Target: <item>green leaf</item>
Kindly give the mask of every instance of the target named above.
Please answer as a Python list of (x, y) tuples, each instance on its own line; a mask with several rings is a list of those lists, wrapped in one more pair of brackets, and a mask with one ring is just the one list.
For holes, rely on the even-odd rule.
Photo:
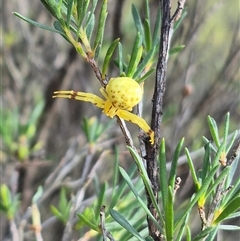
[(59, 220), (63, 221), (62, 218), (62, 214), (61, 213), (55, 206), (51, 205), (50, 204), (50, 209), (54, 216), (56, 216)]
[(159, 216), (160, 221), (163, 225), (164, 221), (164, 220), (158, 204), (155, 198), (152, 188), (151, 183), (148, 177), (146, 170), (144, 166), (141, 158), (136, 151), (132, 148), (128, 146), (127, 147), (133, 156), (139, 170), (139, 172), (149, 195), (153, 205), (157, 212)]
[(229, 129), (230, 115), (229, 111), (226, 115), (225, 119), (224, 128), (224, 134), (223, 138), (224, 146), (224, 150), (226, 150), (226, 145)]
[(114, 169), (113, 174), (113, 183), (112, 190), (113, 188), (111, 200), (113, 198), (116, 192), (118, 192), (118, 188), (117, 186), (119, 182), (119, 150), (117, 146), (114, 146), (114, 166), (113, 171)]
[(217, 230), (217, 228), (209, 227), (205, 229), (197, 234), (193, 239), (193, 241), (200, 241), (204, 240), (204, 238), (208, 235), (213, 232), (216, 232)]
[(43, 111), (45, 105), (45, 101), (44, 100), (40, 100), (42, 101), (39, 101), (33, 109), (29, 118), (28, 121), (27, 125), (32, 125), (30, 124), (36, 125)]
[(206, 194), (205, 197), (206, 199), (210, 194), (211, 196), (212, 192), (215, 192), (215, 189), (222, 180), (227, 177), (228, 173), (229, 173), (230, 169), (229, 167), (226, 167), (221, 173), (213, 182), (209, 187), (209, 189), (208, 189)]
[(122, 49), (122, 45), (119, 41), (118, 46), (118, 61), (119, 75), (121, 76), (123, 72), (123, 64)]
[(105, 25), (107, 14), (107, 0), (103, 0), (102, 2), (98, 24), (96, 36), (94, 43), (95, 58), (97, 58), (99, 54), (102, 44), (103, 35), (104, 33)]
[(69, 28), (71, 20), (73, 9), (74, 4), (74, 0), (68, 0), (67, 3), (67, 28)]
[(137, 81), (138, 83), (142, 83), (143, 82), (154, 72), (155, 72), (155, 69), (153, 68), (151, 69), (147, 72), (139, 79)]
[(15, 195), (12, 199), (10, 191), (6, 185), (4, 184), (3, 183), (0, 187), (0, 211), (4, 212), (8, 219), (8, 220), (12, 220), (14, 218), (14, 214), (17, 212), (20, 202), (20, 195)]
[(152, 39), (150, 25), (149, 20), (146, 20), (145, 18), (144, 25), (144, 34), (146, 47), (146, 51), (150, 51), (152, 48)]
[(0, 187), (0, 195), (1, 207), (5, 210), (7, 210), (11, 205), (11, 194), (8, 188), (5, 184), (2, 184)]
[(185, 210), (183, 215), (177, 220), (175, 227), (176, 227), (182, 223), (185, 218), (185, 217), (190, 211), (197, 201), (201, 198), (202, 198), (202, 195), (204, 195), (210, 184), (215, 174), (216, 176), (216, 171), (217, 171), (219, 167), (218, 166), (214, 166), (209, 173), (209, 174), (205, 180), (204, 184), (201, 187), (197, 192), (188, 205), (188, 206)]
[[(134, 74), (132, 78), (135, 79), (137, 79), (142, 73), (146, 67), (152, 59), (155, 53), (156, 49), (154, 46), (147, 54), (143, 59), (139, 65), (138, 65), (137, 69)], [(137, 81), (138, 83), (140, 82), (138, 81)]]
[(147, 236), (145, 240), (148, 241), (154, 241), (154, 240), (151, 236)]
[(186, 241), (191, 241), (191, 230), (189, 226), (186, 226)]
[(216, 123), (214, 119), (210, 116), (208, 116), (208, 123), (210, 132), (213, 139), (217, 147), (220, 147), (220, 142), (218, 132), (218, 128)]
[(86, 14), (88, 6), (89, 6), (90, 0), (78, 0), (76, 1), (77, 5), (77, 9), (78, 21), (78, 29), (82, 26), (82, 22)]
[(130, 59), (127, 70), (126, 71), (126, 76), (132, 78), (132, 77), (136, 70), (140, 60), (142, 56), (142, 50), (143, 52), (142, 43), (142, 37), (139, 32), (138, 32), (136, 37)]
[(185, 153), (187, 157), (188, 163), (190, 170), (193, 180), (193, 181), (195, 185), (196, 190), (199, 190), (200, 187), (200, 183), (197, 177), (196, 172), (194, 167), (193, 162), (191, 158), (190, 154), (187, 148), (185, 148)]
[[(143, 41), (146, 41), (145, 40), (144, 33), (143, 25), (142, 24), (140, 15), (138, 9), (134, 6), (136, 5), (132, 4), (132, 15), (135, 23), (135, 27), (136, 27), (138, 33), (143, 37)], [(144, 43), (144, 47), (145, 46), (145, 42)]]
[(229, 230), (236, 231), (240, 230), (240, 227), (235, 225), (219, 225), (219, 227), (218, 225), (219, 229), (224, 230)]
[(240, 217), (240, 211), (233, 213), (228, 216), (225, 220), (232, 219)]
[[(159, 184), (161, 188), (162, 199), (163, 203), (163, 210), (166, 210), (167, 201), (168, 197), (168, 190), (167, 177), (166, 160), (165, 140), (164, 138), (163, 138), (160, 145), (160, 151), (158, 160), (159, 162)], [(166, 217), (166, 214), (165, 215)]]
[[(111, 208), (115, 207), (115, 206), (119, 200), (120, 200), (122, 195), (125, 191), (127, 187), (127, 184), (124, 180), (117, 188), (116, 186), (117, 190), (114, 190), (114, 194), (113, 194), (111, 202), (109, 206)], [(132, 178), (136, 171), (136, 166), (132, 166), (130, 170), (129, 171), (130, 174), (128, 175)]]
[[(186, 211), (187, 210), (182, 210), (182, 214), (183, 213), (185, 217), (181, 220), (181, 225), (179, 229), (177, 227), (179, 223), (176, 223), (174, 226), (174, 232), (177, 233), (176, 239), (174, 240), (179, 241), (181, 241), (186, 227), (188, 222), (188, 219), (190, 215), (190, 210), (187, 214)], [(190, 202), (193, 200), (194, 196), (195, 195), (193, 195), (190, 200)]]
[(128, 231), (139, 240), (141, 241), (145, 241), (145, 240), (134, 227), (131, 226), (131, 225), (120, 213), (113, 209), (111, 209), (110, 212), (110, 214), (115, 221), (117, 222)]
[(163, 232), (163, 231), (158, 222), (154, 217), (142, 199), (139, 195), (130, 178), (126, 172), (123, 168), (119, 167), (120, 172), (122, 176), (135, 196), (137, 199), (137, 200), (141, 206), (145, 211), (147, 213), (148, 217), (152, 219), (152, 220), (161, 232)]
[(109, 66), (109, 63), (116, 48), (118, 44), (120, 39), (119, 38), (115, 40), (114, 40), (110, 46), (109, 47), (105, 56), (103, 63), (102, 71), (102, 75), (104, 78), (106, 74)]
[(89, 41), (90, 41), (92, 34), (95, 24), (95, 15), (93, 14), (92, 14), (90, 19), (89, 17), (89, 20), (86, 26), (86, 30), (84, 31), (86, 31), (86, 35)]
[(170, 171), (168, 185), (171, 186), (172, 189), (174, 189), (176, 176), (177, 168), (177, 164), (184, 141), (184, 138), (182, 138), (179, 142), (175, 150), (173, 158), (171, 165), (171, 169)]
[(61, 188), (60, 192), (59, 203), (59, 210), (62, 211), (65, 209), (68, 203), (66, 195), (66, 191), (65, 188)]
[(43, 187), (41, 186), (39, 186), (36, 193), (34, 195), (32, 199), (32, 203), (35, 203), (36, 204), (38, 200), (42, 197), (43, 193)]
[(174, 211), (173, 194), (173, 190), (170, 186), (167, 191), (167, 199), (165, 209), (165, 219), (166, 233), (167, 241), (173, 241), (174, 228)]
[[(89, 18), (91, 18), (92, 14), (93, 16), (96, 9), (98, 1), (99, 0), (92, 0), (90, 10), (91, 8), (90, 14), (87, 18), (86, 23), (86, 27), (89, 21)], [(86, 11), (85, 10), (84, 17), (86, 15)]]
[(203, 161), (202, 170), (201, 176), (202, 182), (204, 181), (210, 169), (211, 165), (210, 160), (211, 162), (210, 147), (211, 143), (210, 142), (206, 144), (205, 145), (205, 152)]
[(238, 134), (238, 133), (237, 129), (233, 134), (227, 145), (225, 151), (226, 149), (226, 153), (230, 153), (229, 152), (233, 145), (235, 141)]
[(161, 21), (161, 9), (159, 4), (158, 9), (156, 19), (154, 27), (153, 35), (152, 40), (152, 46), (158, 46), (160, 41), (160, 37)]
[(224, 220), (225, 219), (231, 214), (240, 209), (240, 195), (238, 195), (238, 196), (229, 202), (224, 208), (220, 215), (215, 219), (213, 223), (216, 224), (217, 224)]
[(87, 208), (84, 210), (84, 214), (80, 213), (77, 213), (78, 216), (80, 220), (81, 221), (86, 225), (90, 227), (92, 229), (98, 232), (98, 227), (93, 220), (93, 219), (95, 216), (95, 214), (93, 212), (93, 208)]
[(186, 45), (180, 45), (175, 47), (171, 49), (170, 48), (169, 54), (170, 56), (175, 54), (179, 52), (186, 47), (184, 46)]
[(225, 147), (224, 143), (222, 143), (219, 147), (215, 156), (212, 163), (214, 163), (211, 165), (215, 166), (219, 166), (219, 161), (223, 151)]
[(147, 0), (144, 1), (144, 5), (146, 16), (146, 20), (150, 21), (151, 20), (150, 17), (149, 3), (149, 1)]
[(59, 29), (52, 28), (48, 26), (41, 24), (32, 20), (28, 18), (23, 16), (20, 14), (16, 12), (14, 12), (14, 15), (27, 22), (37, 27), (48, 31), (57, 33), (63, 35), (64, 35), (66, 34), (62, 31), (57, 30)]
[(92, 117), (89, 119), (85, 117), (83, 119), (82, 130), (83, 130), (86, 137), (89, 143), (93, 143), (97, 142), (98, 138), (108, 129), (112, 122), (112, 120), (109, 121), (107, 125), (104, 126), (100, 123), (99, 122), (96, 117)]
[(41, 0), (42, 3), (49, 12), (58, 20), (62, 23), (63, 23), (62, 15), (61, 13), (62, 1), (48, 0)]
[[(107, 184), (105, 181), (102, 185), (100, 190), (99, 191), (97, 198), (97, 202), (95, 210), (95, 213), (100, 213), (100, 209), (103, 204), (103, 199), (104, 201), (105, 193), (107, 188)], [(99, 216), (100, 215), (96, 216), (99, 217)]]

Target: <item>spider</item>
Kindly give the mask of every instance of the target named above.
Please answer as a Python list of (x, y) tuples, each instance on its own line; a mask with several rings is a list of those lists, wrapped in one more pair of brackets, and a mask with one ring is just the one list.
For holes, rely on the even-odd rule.
[(111, 78), (105, 89), (102, 87), (100, 91), (106, 100), (105, 100), (91, 93), (71, 91), (55, 91), (53, 97), (54, 98), (66, 98), (89, 102), (102, 109), (103, 109), (103, 113), (112, 118), (115, 116), (117, 116), (125, 120), (136, 124), (144, 131), (150, 136), (150, 143), (154, 145), (154, 133), (144, 119), (128, 111), (132, 111), (132, 108), (139, 103), (141, 99), (143, 94), (143, 90), (141, 86), (137, 82), (131, 78), (127, 77), (118, 77), (116, 78)]

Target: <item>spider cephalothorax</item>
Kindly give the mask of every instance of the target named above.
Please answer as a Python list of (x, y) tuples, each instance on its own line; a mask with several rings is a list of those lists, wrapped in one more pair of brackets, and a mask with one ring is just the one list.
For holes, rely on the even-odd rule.
[(110, 79), (110, 80), (105, 89), (102, 87), (100, 91), (106, 100), (104, 100), (96, 95), (90, 93), (71, 91), (55, 91), (53, 97), (54, 98), (66, 98), (79, 100), (93, 103), (96, 106), (103, 109), (103, 113), (112, 118), (116, 116), (136, 124), (142, 129), (150, 136), (150, 141), (152, 145), (154, 142), (154, 133), (144, 119), (130, 112), (134, 106), (138, 104), (142, 98), (143, 92), (142, 87), (134, 80), (128, 77), (118, 77)]

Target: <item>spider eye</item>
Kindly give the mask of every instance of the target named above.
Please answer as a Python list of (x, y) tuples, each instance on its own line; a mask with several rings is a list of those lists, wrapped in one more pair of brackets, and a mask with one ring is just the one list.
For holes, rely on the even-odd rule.
[(134, 80), (130, 78), (126, 77), (120, 77), (116, 78), (111, 78), (106, 88), (106, 91), (110, 100), (114, 105), (116, 108), (123, 109), (130, 109), (140, 102), (142, 95), (143, 94), (142, 89), (138, 83)]

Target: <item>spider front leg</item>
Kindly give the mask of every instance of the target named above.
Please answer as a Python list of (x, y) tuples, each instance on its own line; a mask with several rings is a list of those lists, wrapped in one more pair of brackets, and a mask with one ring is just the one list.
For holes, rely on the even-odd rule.
[(105, 105), (105, 101), (99, 97), (91, 93), (79, 92), (77, 92), (72, 90), (70, 91), (55, 91), (52, 97), (55, 98), (65, 98), (78, 100), (88, 102), (90, 102), (96, 106), (103, 109)]
[(118, 116), (123, 119), (131, 122), (138, 125), (140, 128), (150, 136), (150, 143), (153, 144), (154, 144), (154, 133), (152, 129), (149, 126), (144, 119), (132, 113), (125, 110), (120, 110), (120, 108), (117, 112), (117, 116)]

